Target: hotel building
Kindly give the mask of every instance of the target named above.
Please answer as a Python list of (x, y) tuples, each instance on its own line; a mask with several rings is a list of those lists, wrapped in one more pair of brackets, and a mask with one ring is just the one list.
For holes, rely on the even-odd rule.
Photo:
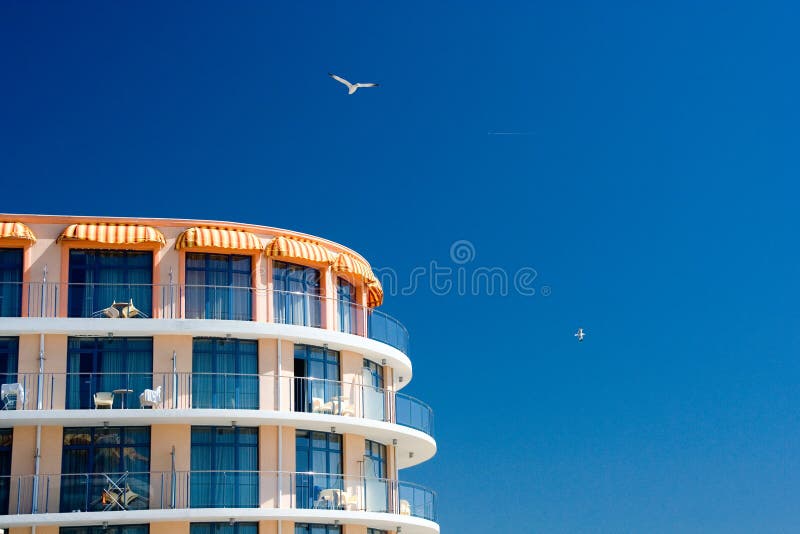
[(384, 297), (381, 286), (365, 258), (337, 243), (291, 231), (253, 225), (169, 219), (99, 218), (0, 214), (0, 529), (16, 534), (438, 534), (435, 492), (399, 478), (400, 470), (430, 459), (436, 452), (431, 408), (401, 391), (412, 379), (407, 332), (401, 323), (377, 309)]

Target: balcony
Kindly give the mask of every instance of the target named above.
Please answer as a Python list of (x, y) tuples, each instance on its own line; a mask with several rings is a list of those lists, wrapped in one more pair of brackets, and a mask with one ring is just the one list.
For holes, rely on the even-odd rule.
[(405, 327), (395, 318), (378, 310), (350, 302), (315, 294), (246, 287), (162, 284), (69, 284), (36, 282), (16, 283), (0, 282), (0, 294), (10, 301), (0, 306), (1, 316), (46, 317), (73, 317), (118, 319), (201, 319), (269, 322), (328, 329), (364, 337), (390, 345), (405, 354), (409, 354), (409, 336)]
[(18, 373), (15, 378), (22, 390), (4, 400), (9, 410), (37, 411), (39, 392), (41, 386), (41, 410), (89, 410), (100, 418), (121, 410), (128, 411), (219, 410), (267, 410), (275, 406), (276, 392), (281, 391), (280, 410), (298, 413), (329, 415), (393, 423), (411, 428), (433, 437), (433, 411), (429, 405), (409, 395), (369, 385), (304, 377), (227, 373), (154, 372), (150, 373), (123, 372), (119, 373), (45, 373), (41, 375), (33, 373)]
[(0, 477), (0, 481), (9, 489), (8, 513), (28, 515), (81, 512), (134, 512), (138, 510), (179, 510), (221, 508), (245, 508), (386, 513), (437, 521), (437, 497), (434, 491), (416, 484), (381, 478), (345, 476), (340, 474), (263, 471), (173, 471), (167, 472), (62, 474), (45, 475), (15, 475)]

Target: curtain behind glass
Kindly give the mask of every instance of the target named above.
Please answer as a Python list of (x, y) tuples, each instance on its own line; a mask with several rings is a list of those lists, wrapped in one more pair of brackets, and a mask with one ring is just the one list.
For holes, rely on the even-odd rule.
[[(67, 380), (66, 409), (87, 409), (94, 408), (93, 395), (97, 392), (111, 392), (122, 389), (130, 389), (132, 393), (125, 394), (125, 408), (139, 408), (139, 394), (146, 389), (152, 389), (152, 338), (69, 338), (67, 360)], [(122, 408), (122, 394), (116, 394), (114, 398), (114, 408)]]
[(99, 313), (116, 302), (133, 302), (136, 308), (148, 316), (152, 316), (152, 253), (148, 251), (96, 250), (70, 250), (68, 312), (69, 317), (90, 317)]
[(191, 508), (242, 507), (258, 507), (258, 435), (255, 428), (205, 427), (192, 427), (191, 469)]
[(19, 317), (21, 314), (22, 280), (22, 267), (23, 249), (0, 249), (0, 317)]
[(317, 327), (321, 327), (320, 282), (319, 271), (313, 268), (282, 262), (274, 261), (273, 266), (274, 309), (276, 322), (282, 323)]
[(258, 346), (256, 341), (221, 338), (195, 338), (193, 342), (192, 408), (237, 409), (259, 409), (258, 373)]

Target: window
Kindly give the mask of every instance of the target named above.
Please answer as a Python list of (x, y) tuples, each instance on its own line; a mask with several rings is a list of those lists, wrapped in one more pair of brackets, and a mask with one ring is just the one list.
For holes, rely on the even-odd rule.
[(11, 471), (11, 458), (13, 434), (13, 429), (9, 428), (0, 429), (0, 515), (4, 515), (9, 512), (10, 479)]
[(192, 427), (191, 442), (190, 508), (258, 507), (258, 429), (237, 427)]
[(326, 489), (343, 489), (342, 470), (342, 437), (338, 434), (304, 430), (296, 430), (296, 439), (297, 503), (298, 508), (314, 508), (318, 504), (320, 492)]
[(59, 534), (149, 534), (149, 524), (142, 525), (110, 525), (104, 526), (100, 525), (92, 526), (66, 527), (60, 527)]
[(23, 250), (14, 248), (9, 248), (5, 249), (0, 249), (0, 317), (19, 317), (21, 314), (22, 292)]
[(295, 411), (304, 412), (320, 411), (322, 405), (331, 402), (333, 398), (341, 395), (339, 352), (308, 345), (295, 345), (294, 353), (295, 397)]
[(259, 409), (258, 358), (258, 341), (221, 338), (195, 338), (193, 342), (192, 393), (192, 408), (238, 409)]
[(67, 360), (67, 388), (66, 409), (85, 409), (94, 408), (94, 394), (98, 392), (115, 392), (113, 408), (121, 408), (123, 404), (127, 408), (140, 408), (139, 395), (143, 390), (152, 388), (152, 375), (153, 345), (152, 338), (135, 338), (116, 337), (112, 338), (69, 338)]
[(384, 379), (383, 378), (383, 366), (377, 363), (367, 359), (363, 359), (363, 367), (367, 372), (365, 375), (365, 385), (370, 385), (377, 388), (383, 388)]
[(364, 471), (365, 479), (365, 506), (367, 511), (376, 512), (388, 512), (388, 499), (389, 487), (386, 479), (387, 469), (386, 461), (387, 457), (386, 446), (377, 442), (365, 439)]
[(194, 523), (190, 525), (190, 534), (258, 534), (258, 523), (253, 522), (247, 523), (235, 523), (232, 525), (227, 523)]
[(363, 401), (364, 417), (375, 420), (386, 421), (386, 396), (383, 387), (384, 382), (382, 366), (368, 359), (363, 359), (362, 378), (364, 386), (363, 391)]
[(295, 525), (295, 534), (341, 534), (341, 527), (337, 525), (319, 524), (297, 523)]
[(17, 373), (18, 369), (18, 337), (0, 337), (0, 384), (10, 384), (18, 381)]
[(129, 510), (147, 509), (149, 505), (150, 427), (83, 427), (79, 428), (64, 428), (60, 512), (76, 511)]
[(146, 316), (152, 316), (152, 294), (153, 258), (151, 252), (118, 250), (71, 250), (69, 260), (68, 317), (84, 317), (99, 316), (107, 308), (116, 302), (131, 302)]
[(372, 528), (368, 528), (367, 530), (367, 534), (388, 534), (388, 532), (384, 530), (381, 530)]
[(275, 321), (279, 323), (321, 327), (320, 284), (319, 270), (289, 263), (273, 261), (273, 294)]
[(357, 324), (357, 315), (356, 294), (355, 287), (344, 279), (340, 278), (337, 281), (337, 303), (339, 324), (338, 325), (341, 332), (356, 334)]
[(186, 290), (185, 317), (191, 319), (252, 320), (251, 289), (252, 261), (251, 256), (196, 253), (186, 253)]

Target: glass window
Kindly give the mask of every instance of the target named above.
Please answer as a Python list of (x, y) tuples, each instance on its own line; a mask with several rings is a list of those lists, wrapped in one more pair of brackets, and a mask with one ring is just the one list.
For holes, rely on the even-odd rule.
[(83, 317), (102, 316), (103, 310), (110, 307), (115, 303), (132, 303), (146, 317), (152, 316), (153, 257), (150, 251), (102, 250), (71, 250), (69, 261), (68, 317)]
[(241, 427), (192, 427), (191, 440), (190, 508), (258, 507), (258, 429)]
[(320, 503), (320, 493), (326, 489), (336, 489), (343, 490), (342, 469), (342, 437), (338, 434), (304, 430), (296, 430), (296, 439), (297, 502), (299, 508), (311, 508), (318, 507)]
[(365, 479), (364, 483), (365, 489), (364, 495), (365, 505), (365, 510), (373, 512), (388, 512), (389, 485), (386, 479), (387, 471), (387, 455), (386, 446), (380, 443), (369, 440), (365, 440), (364, 471)]
[(369, 381), (365, 381), (365, 385), (370, 385), (377, 388), (383, 388), (384, 381), (383, 376), (383, 366), (373, 361), (364, 358), (363, 363), (363, 368), (368, 371), (368, 376), (364, 377), (369, 379)]
[(195, 338), (193, 342), (192, 393), (192, 408), (238, 409), (259, 409), (258, 359), (258, 341), (221, 338)]
[(66, 409), (85, 409), (94, 408), (94, 395), (99, 392), (114, 393), (113, 408), (119, 408), (132, 408), (139, 408), (139, 394), (153, 386), (152, 372), (153, 352), (152, 338), (128, 338), (124, 337), (102, 338), (77, 338), (71, 337), (68, 341), (67, 368), (67, 388)]
[(258, 523), (252, 522), (235, 523), (232, 525), (227, 522), (223, 523), (192, 523), (190, 526), (190, 534), (258, 534)]
[(338, 324), (340, 332), (356, 334), (357, 322), (356, 290), (354, 286), (342, 278), (337, 278), (337, 303), (339, 324)]
[[(320, 347), (305, 345), (295, 345), (294, 354), (295, 396), (295, 411), (304, 412), (317, 412), (321, 413), (325, 411), (334, 412), (332, 403), (334, 399), (341, 396), (340, 370), (340, 357), (339, 352)], [(322, 406), (329, 403), (330, 410)]]
[(4, 515), (9, 512), (9, 496), (10, 486), (11, 464), (11, 457), (13, 433), (13, 429), (9, 428), (4, 428), (0, 430), (0, 515)]
[(251, 256), (197, 253), (186, 253), (186, 284), (185, 317), (191, 319), (252, 320), (251, 290), (252, 260)]
[(0, 251), (0, 317), (19, 317), (21, 314), (22, 292), (23, 250), (15, 248), (2, 248)]
[(142, 525), (112, 525), (104, 526), (100, 525), (90, 526), (68, 527), (60, 527), (59, 534), (149, 534), (149, 524)]
[(149, 505), (150, 427), (82, 427), (78, 428), (64, 428), (60, 512), (80, 511), (127, 510), (147, 509)]
[(18, 337), (0, 337), (0, 384), (9, 384), (17, 382), (18, 360)]
[(320, 285), (320, 275), (317, 269), (274, 260), (273, 265), (273, 296), (275, 321), (279, 323), (321, 327)]
[(367, 534), (387, 534), (388, 531), (377, 529), (372, 528), (368, 528), (367, 530)]
[(337, 525), (321, 524), (295, 523), (295, 534), (341, 534), (341, 527)]

